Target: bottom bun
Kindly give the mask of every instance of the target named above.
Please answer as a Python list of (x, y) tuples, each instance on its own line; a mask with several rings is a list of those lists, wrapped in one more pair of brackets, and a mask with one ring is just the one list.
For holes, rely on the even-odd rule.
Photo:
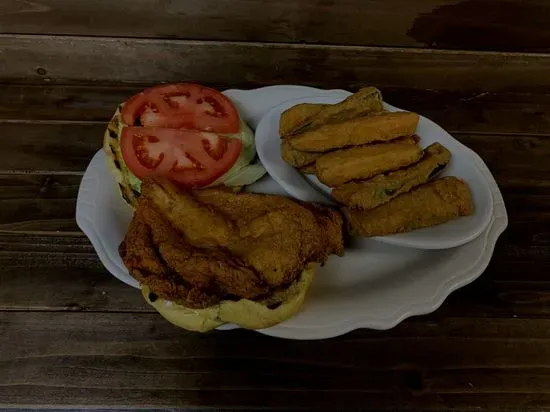
[(275, 292), (271, 297), (263, 301), (255, 301), (244, 299), (237, 301), (223, 301), (213, 306), (203, 309), (193, 309), (158, 298), (153, 302), (149, 299), (150, 289), (142, 284), (142, 293), (147, 302), (152, 306), (166, 319), (177, 326), (193, 331), (204, 332), (212, 330), (225, 323), (232, 323), (247, 329), (260, 329), (273, 326), (293, 316), (301, 307), (311, 284), (315, 271), (315, 264), (309, 264), (300, 275), (297, 280), (284, 290)]

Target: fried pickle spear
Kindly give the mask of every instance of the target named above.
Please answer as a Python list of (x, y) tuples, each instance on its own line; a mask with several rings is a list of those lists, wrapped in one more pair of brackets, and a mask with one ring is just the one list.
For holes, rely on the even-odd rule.
[(312, 152), (306, 152), (294, 149), (290, 143), (288, 139), (281, 139), (281, 155), (284, 160), (293, 167), (300, 168), (304, 166), (310, 165), (315, 162), (315, 160), (323, 155), (325, 153), (319, 152), (318, 153)]
[(298, 168), (299, 171), (304, 174), (315, 174), (316, 170), (316, 168), (315, 163), (314, 163)]
[(354, 147), (329, 153), (316, 160), (316, 175), (320, 181), (329, 186), (337, 186), (353, 180), (367, 179), (378, 174), (398, 169), (409, 165), (418, 161), (422, 156), (423, 152), (421, 148), (416, 145), (406, 141), (394, 142)]
[[(414, 145), (418, 144), (420, 138), (416, 135), (412, 135), (414, 136), (409, 136), (396, 139), (391, 143), (402, 143)], [(310, 174), (316, 174), (316, 165), (315, 160), (314, 162), (298, 168), (301, 173)], [(341, 152), (348, 150), (349, 149), (341, 149), (336, 151), (327, 153), (315, 153), (299, 152), (305, 154), (311, 154), (320, 155), (316, 158), (320, 158), (334, 153)]]
[(388, 112), (374, 114), (337, 123), (328, 123), (311, 130), (289, 137), (291, 146), (298, 150), (309, 152), (322, 152), (343, 147), (360, 145), (372, 143), (389, 141), (402, 136), (408, 136), (414, 134), (419, 120), (418, 114), (410, 112)]
[(372, 87), (362, 89), (340, 103), (334, 105), (324, 104), (312, 104), (306, 103), (293, 106), (282, 113), (280, 121), (279, 132), (282, 139), (281, 146), (282, 157), (286, 162), (295, 167), (301, 167), (313, 163), (320, 154), (306, 153), (293, 148), (286, 136), (298, 130), (304, 130), (316, 127), (329, 121), (340, 121), (366, 114), (380, 112), (382, 109), (382, 100), (380, 92), (376, 89)]
[(299, 168), (313, 163), (320, 154), (303, 152), (294, 148), (286, 137), (298, 129), (303, 130), (319, 126), (325, 122), (332, 121), (341, 121), (352, 118), (382, 111), (382, 98), (380, 92), (376, 89), (372, 87), (362, 89), (340, 103), (334, 105), (305, 103), (294, 106), (282, 113), (279, 126), (279, 133), (281, 137), (281, 148), (282, 158), (288, 163), (294, 167)]
[(444, 223), (462, 216), (467, 216), (473, 214), (473, 207), (471, 195), (468, 185), (463, 181), (455, 177), (445, 177), (430, 182), (397, 197), (389, 202), (370, 210), (354, 210), (346, 207), (342, 209), (347, 221), (350, 234), (355, 236), (372, 237), (407, 232), (415, 229), (429, 227)]
[(279, 126), (279, 135), (283, 138), (309, 118), (315, 115), (328, 106), (330, 105), (327, 104), (302, 103), (294, 106), (284, 111), (281, 115)]
[(383, 111), (382, 97), (380, 91), (373, 87), (367, 87), (361, 89), (338, 104), (327, 105), (313, 116), (309, 116), (295, 127), (291, 129), (288, 135), (296, 135), (316, 128), (327, 123), (341, 122), (349, 120), (357, 117), (379, 112)]
[(438, 143), (433, 143), (424, 150), (424, 155), (420, 161), (404, 169), (395, 171), (388, 174), (381, 174), (365, 181), (347, 183), (332, 189), (332, 197), (339, 202), (344, 204), (352, 208), (358, 208), (368, 210), (388, 202), (399, 195), (405, 193), (418, 186), (426, 182), (434, 177), (447, 166), (451, 158), (451, 154), (445, 147)]

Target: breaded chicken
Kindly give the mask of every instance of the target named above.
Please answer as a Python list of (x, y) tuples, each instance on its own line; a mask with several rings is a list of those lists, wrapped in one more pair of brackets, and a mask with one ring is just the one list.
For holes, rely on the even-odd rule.
[(290, 143), (294, 149), (309, 152), (321, 152), (351, 146), (362, 145), (377, 142), (386, 142), (402, 136), (414, 135), (419, 119), (418, 114), (410, 112), (384, 112), (340, 122), (323, 124), (316, 128), (288, 137)]
[(233, 297), (255, 299), (272, 292), (275, 288), (287, 285), (295, 280), (308, 263), (325, 261), (331, 253), (343, 255), (342, 215), (332, 209), (313, 205), (303, 205), (281, 196), (236, 193), (214, 188), (180, 193), (171, 184), (155, 182), (149, 179), (143, 182), (142, 195), (127, 235), (120, 249), (122, 259), (132, 275), (141, 283), (146, 284), (162, 298), (196, 308), (209, 306), (221, 300)]
[(353, 180), (367, 179), (378, 174), (398, 169), (409, 165), (418, 161), (422, 155), (422, 149), (415, 144), (390, 142), (392, 143), (386, 143), (353, 147), (327, 154), (316, 160), (316, 175), (320, 181), (329, 186), (337, 186)]
[(368, 180), (348, 183), (333, 188), (332, 193), (332, 197), (337, 201), (353, 208), (358, 208), (368, 210), (376, 207), (387, 202), (401, 194), (409, 191), (415, 187), (424, 183), (433, 178), (446, 167), (451, 158), (451, 153), (439, 143), (434, 143), (425, 149), (422, 159), (418, 162), (406, 168), (385, 174), (378, 175)]
[(304, 122), (310, 117), (315, 115), (329, 105), (326, 104), (301, 103), (288, 109), (281, 114), (279, 125), (279, 135), (283, 138), (294, 129)]
[[(246, 266), (242, 261), (218, 248), (199, 248), (194, 246), (171, 227), (162, 214), (147, 199), (140, 199), (139, 206), (129, 227), (125, 240), (120, 247), (120, 254), (131, 275), (141, 283), (147, 285), (161, 297), (173, 301), (186, 304), (191, 307), (206, 307), (217, 302), (220, 296), (227, 295), (241, 296), (251, 299), (261, 296), (269, 292), (269, 286), (253, 269)], [(219, 278), (213, 276), (217, 272), (225, 274)]]
[(350, 234), (363, 237), (380, 236), (411, 231), (415, 229), (434, 226), (457, 218), (461, 216), (467, 216), (473, 214), (473, 205), (470, 191), (468, 185), (463, 181), (455, 177), (446, 177), (429, 182), (397, 197), (389, 202), (370, 210), (355, 210), (348, 208), (342, 208), (343, 213), (346, 217)]
[(290, 135), (296, 135), (311, 130), (328, 123), (342, 122), (369, 114), (381, 112), (383, 109), (382, 97), (380, 91), (373, 87), (365, 87), (360, 90), (339, 103), (330, 105), (325, 105), (325, 107), (314, 115), (309, 116), (288, 133)]

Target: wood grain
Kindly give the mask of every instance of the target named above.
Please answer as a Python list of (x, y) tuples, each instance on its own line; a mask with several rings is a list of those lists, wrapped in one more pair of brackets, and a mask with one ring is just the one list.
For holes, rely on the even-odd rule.
[(197, 335), (176, 329), (155, 314), (104, 313), (99, 314), (45, 312), (32, 314), (12, 312), (0, 314), (2, 352), (0, 356), (0, 405), (37, 405), (54, 407), (84, 404), (102, 407), (163, 407), (187, 405), (238, 408), (313, 408), (327, 410), (337, 396), (340, 408), (351, 408), (367, 404), (371, 410), (427, 408), (434, 411), (453, 407), (457, 401), (463, 406), (476, 407), (481, 399), (493, 406), (499, 405), (499, 398), (511, 398), (511, 405), (520, 406), (519, 394), (532, 394), (543, 400), (550, 386), (548, 341), (550, 326), (548, 319), (535, 319), (518, 322), (513, 319), (481, 319), (476, 322), (465, 319), (450, 318), (437, 322), (410, 320), (390, 331), (357, 331), (333, 340), (302, 342), (273, 339), (252, 332), (238, 331)]
[[(139, 293), (111, 276), (100, 264), (91, 245), (82, 235), (72, 234), (8, 233), (0, 231), (0, 263), (3, 269), (2, 276), (4, 288), (0, 288), (0, 310), (22, 310), (139, 312), (152, 310), (145, 306)], [(476, 317), (550, 317), (550, 282), (545, 275), (550, 267), (550, 249), (548, 245), (547, 220), (518, 223), (522, 218), (517, 211), (510, 210), (511, 226), (499, 241), (492, 261), (485, 273), (473, 284), (454, 293), (449, 300), (433, 316), (437, 319), (461, 316)]]
[[(529, 133), (543, 133), (550, 134), (550, 94), (502, 93), (470, 93), (398, 88), (383, 88), (383, 94), (386, 101), (399, 107), (417, 112), (437, 122), (452, 133), (459, 132)], [(78, 86), (52, 85), (3, 84), (0, 96), (0, 119), (13, 120), (18, 119), (41, 120), (100, 121), (107, 121), (119, 103), (141, 90), (141, 86), (102, 86), (84, 85)], [(216, 86), (223, 90), (231, 86), (221, 84)]]
[(450, 0), (372, 0), (367, 3), (360, 0), (348, 0), (339, 2), (298, 0), (257, 1), (237, 0), (212, 0), (159, 3), (153, 0), (125, 0), (114, 2), (106, 0), (87, 1), (55, 0), (6, 0), (0, 6), (0, 33), (54, 34), (131, 37), (151, 37), (188, 39), (346, 44), (518, 51), (548, 51), (550, 36), (549, 5), (541, 0), (495, 2), (484, 0), (470, 0), (458, 2)]
[(80, 232), (74, 220), (77, 194), (81, 176), (59, 175), (0, 175), (0, 231), (60, 231), (69, 232), (73, 231)]
[[(9, 173), (30, 171), (44, 173), (69, 172), (82, 173), (92, 157), (101, 146), (105, 125), (101, 122), (57, 122), (53, 121), (35, 122), (0, 122), (0, 139), (3, 143), (3, 149), (0, 155), (0, 173)], [(500, 185), (517, 187), (526, 186), (548, 187), (550, 180), (550, 165), (546, 160), (546, 155), (550, 155), (550, 137), (546, 135), (536, 135), (469, 133), (456, 132), (455, 137), (474, 150), (486, 161)], [(18, 140), (11, 138), (11, 136), (19, 136)], [(506, 157), (506, 162), (501, 161)]]
[(236, 86), (279, 84), (283, 83), (352, 88), (367, 84), (376, 84), (382, 87), (404, 87), (408, 88), (471, 91), (523, 91), (548, 90), (550, 83), (547, 73), (550, 67), (550, 56), (544, 54), (484, 53), (468, 51), (442, 51), (373, 47), (300, 45), (280, 43), (218, 42), (136, 39), (82, 37), (2, 35), (0, 39), (2, 58), (11, 64), (0, 66), (0, 81), (61, 82), (159, 83), (185, 80), (211, 84), (223, 84)]
[(31, 172), (44, 171), (82, 173), (94, 154), (102, 147), (103, 135), (106, 125), (102, 123), (78, 123), (34, 122), (0, 122), (0, 142), (2, 142), (2, 150), (0, 154), (0, 173), (8, 173), (13, 171), (24, 172)]

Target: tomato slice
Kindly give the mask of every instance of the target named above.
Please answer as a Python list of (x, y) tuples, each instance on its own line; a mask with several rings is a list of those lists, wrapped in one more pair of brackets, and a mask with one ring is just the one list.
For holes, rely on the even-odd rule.
[(150, 88), (130, 98), (123, 107), (121, 115), (123, 122), (127, 125), (132, 126), (141, 125), (147, 127), (178, 128), (193, 129), (218, 133), (237, 133), (240, 129), (238, 111), (228, 98), (216, 90), (192, 83), (180, 83), (178, 84), (162, 85)]
[(236, 162), (240, 154), (242, 145), (240, 140), (220, 136), (214, 133), (192, 130), (164, 128), (138, 127), (125, 127), (122, 132), (121, 141), (121, 148), (124, 161), (132, 173), (140, 179), (150, 176), (165, 176), (174, 183), (183, 187), (201, 187), (211, 184), (230, 169)]

